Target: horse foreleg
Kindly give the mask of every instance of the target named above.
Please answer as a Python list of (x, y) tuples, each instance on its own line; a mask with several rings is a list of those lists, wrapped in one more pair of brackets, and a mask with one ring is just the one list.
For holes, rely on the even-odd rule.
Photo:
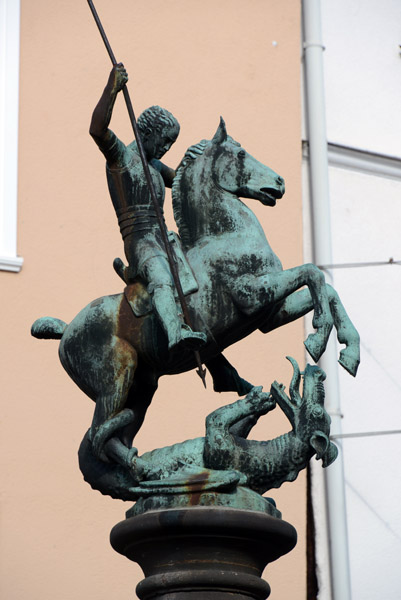
[(355, 377), (360, 361), (360, 337), (355, 327), (349, 317), (336, 291), (328, 284), (326, 284), (329, 296), (330, 307), (334, 320), (334, 324), (337, 331), (337, 338), (340, 344), (345, 344), (345, 348), (341, 350), (340, 354), (339, 363), (351, 374)]
[[(330, 310), (334, 321), (334, 326), (337, 332), (337, 338), (340, 343), (346, 346), (340, 353), (339, 363), (352, 375), (355, 376), (360, 362), (360, 341), (359, 334), (348, 316), (342, 303), (337, 293), (331, 285), (326, 284), (329, 301)], [(308, 289), (305, 289), (294, 293), (287, 297), (280, 309), (273, 318), (269, 319), (259, 328), (266, 333), (293, 321), (305, 315), (314, 308), (312, 297)]]
[(288, 296), (305, 286), (308, 288), (312, 301), (314, 313), (312, 322), (316, 332), (308, 336), (305, 345), (312, 358), (317, 362), (325, 350), (330, 333), (333, 326), (333, 318), (331, 313), (324, 274), (314, 264), (308, 264), (283, 271), (270, 273), (262, 276), (251, 278), (241, 278), (237, 281), (233, 293), (234, 299), (240, 308), (247, 314), (253, 314), (264, 306), (268, 308), (285, 301)]

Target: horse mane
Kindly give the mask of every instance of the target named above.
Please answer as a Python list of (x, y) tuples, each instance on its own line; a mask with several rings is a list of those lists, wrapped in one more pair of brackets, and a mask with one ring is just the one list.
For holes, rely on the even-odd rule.
[(185, 200), (187, 188), (185, 179), (185, 175), (187, 168), (192, 166), (195, 160), (204, 153), (205, 148), (209, 141), (207, 140), (202, 140), (196, 144), (190, 146), (187, 150), (180, 164), (177, 169), (172, 186), (172, 199), (174, 218), (178, 228), (183, 247), (187, 248), (191, 246), (192, 241), (191, 229), (189, 223), (188, 207), (183, 205)]

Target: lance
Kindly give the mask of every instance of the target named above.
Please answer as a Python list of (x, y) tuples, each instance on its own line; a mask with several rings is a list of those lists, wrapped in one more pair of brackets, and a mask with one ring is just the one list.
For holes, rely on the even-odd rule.
[[(144, 150), (135, 115), (127, 87), (125, 84), (122, 90), (133, 130), (149, 191), (160, 229), (163, 243), (167, 256), (170, 269), (178, 295), (185, 323), (193, 330), (192, 323), (178, 273), (177, 264), (168, 238), (166, 225), (157, 199), (149, 167)], [(113, 66), (117, 65), (116, 59), (94, 5), (92, 0), (88, 0), (89, 6)], [(198, 368), (196, 372), (200, 377), (206, 389), (206, 371), (202, 366), (202, 362), (198, 351), (194, 351), (195, 360)]]

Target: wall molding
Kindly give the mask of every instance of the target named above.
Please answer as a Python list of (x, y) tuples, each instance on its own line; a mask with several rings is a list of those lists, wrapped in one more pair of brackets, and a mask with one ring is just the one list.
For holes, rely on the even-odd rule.
[(0, 256), (0, 270), (8, 271), (13, 272), (19, 272), (21, 269), (24, 261), (22, 257), (6, 257)]
[[(379, 176), (399, 180), (401, 180), (401, 158), (372, 152), (328, 142), (327, 148), (328, 150), (328, 158), (329, 166), (337, 167), (364, 173), (375, 176)], [(309, 160), (309, 142), (303, 139), (302, 144), (303, 159)]]

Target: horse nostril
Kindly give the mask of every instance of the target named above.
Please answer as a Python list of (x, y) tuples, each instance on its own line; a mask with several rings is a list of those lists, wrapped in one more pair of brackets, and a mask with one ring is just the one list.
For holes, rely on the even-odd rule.
[(277, 176), (276, 181), (277, 185), (281, 186), (284, 185), (284, 180), (281, 176)]

